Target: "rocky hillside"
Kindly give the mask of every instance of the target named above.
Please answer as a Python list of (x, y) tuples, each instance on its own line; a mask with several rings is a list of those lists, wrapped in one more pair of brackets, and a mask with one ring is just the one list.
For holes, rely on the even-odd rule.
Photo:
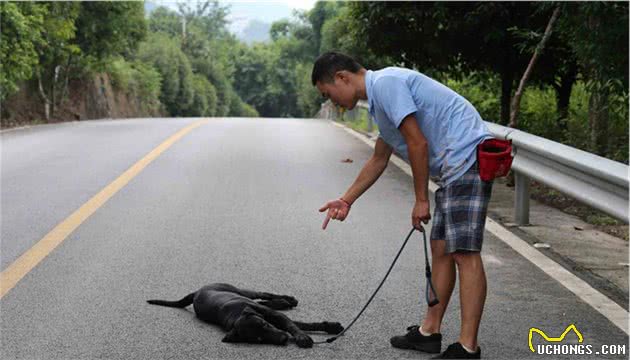
[(49, 121), (45, 120), (44, 103), (40, 97), (35, 84), (30, 82), (23, 83), (18, 93), (6, 99), (2, 104), (1, 128), (7, 128), (26, 125), (91, 119), (109, 118), (154, 117), (167, 116), (162, 106), (158, 104), (151, 109), (141, 103), (138, 98), (130, 94), (126, 94), (112, 87), (108, 74), (101, 73), (88, 80), (74, 80), (69, 83), (69, 91), (67, 99), (57, 108)]

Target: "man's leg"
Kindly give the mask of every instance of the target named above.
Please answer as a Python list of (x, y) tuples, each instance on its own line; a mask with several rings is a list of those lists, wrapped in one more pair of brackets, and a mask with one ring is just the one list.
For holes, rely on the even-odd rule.
[(405, 335), (391, 337), (390, 342), (393, 347), (404, 349), (412, 349), (429, 353), (439, 353), (441, 350), (442, 336), (440, 332), (441, 323), (453, 291), (456, 278), (455, 263), (451, 255), (446, 253), (446, 241), (442, 240), (431, 240), (432, 256), (432, 264), (433, 268), (432, 279), (435, 288), (436, 294), (439, 299), (439, 304), (428, 308), (421, 326), (409, 326)]
[(476, 163), (464, 174), (443, 189), (441, 212), (443, 220), (444, 236), (435, 238), (445, 238), (449, 249), (463, 249), (450, 254), (457, 266), (460, 284), (461, 328), (459, 342), (448, 346), (440, 358), (479, 358), (481, 350), (478, 346), (478, 332), (486, 295), (487, 282), (480, 253), (482, 247), (484, 230), (488, 204), (491, 196), (492, 182), (481, 181)]
[(453, 257), (446, 253), (446, 241), (440, 240), (431, 240), (432, 263), (432, 280), (440, 303), (432, 307), (428, 307), (425, 317), (421, 325), (423, 332), (428, 333), (439, 333), (443, 317), (453, 291), (456, 279), (455, 264)]
[(478, 342), (477, 336), (486, 296), (487, 286), (486, 278), (481, 257), (480, 252), (458, 252), (451, 254), (457, 264), (460, 284), (461, 327), (459, 342), (467, 348), (473, 351), (477, 350)]

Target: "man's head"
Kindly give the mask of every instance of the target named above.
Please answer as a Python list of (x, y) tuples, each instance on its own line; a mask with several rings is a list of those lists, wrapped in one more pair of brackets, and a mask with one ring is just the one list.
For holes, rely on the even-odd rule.
[(365, 98), (365, 87), (364, 78), (365, 70), (359, 63), (349, 56), (341, 53), (333, 52), (328, 52), (319, 56), (314, 65), (312, 73), (312, 83), (319, 90), (323, 97), (328, 98), (336, 104), (348, 109), (353, 109), (360, 98)]

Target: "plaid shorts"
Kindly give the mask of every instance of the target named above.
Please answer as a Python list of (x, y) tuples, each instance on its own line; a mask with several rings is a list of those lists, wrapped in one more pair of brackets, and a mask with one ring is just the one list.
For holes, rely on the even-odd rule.
[(492, 190), (492, 181), (488, 182), (480, 180), (477, 162), (459, 178), (448, 185), (437, 190), (435, 194), (435, 208), (432, 220), (431, 240), (446, 240), (446, 253), (452, 253), (458, 251), (481, 251), (487, 210)]

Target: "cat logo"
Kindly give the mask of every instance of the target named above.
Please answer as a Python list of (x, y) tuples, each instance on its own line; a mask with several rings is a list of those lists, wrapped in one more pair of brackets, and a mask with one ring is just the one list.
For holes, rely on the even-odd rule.
[(561, 342), (565, 337), (568, 332), (572, 330), (574, 331), (578, 338), (578, 342), (581, 343), (583, 342), (583, 335), (579, 332), (574, 324), (570, 324), (565, 330), (560, 337), (555, 338), (549, 337), (541, 330), (537, 328), (530, 328), (528, 337), (529, 345), (530, 350), (535, 353), (536, 352), (534, 347), (532, 344), (532, 337), (534, 332), (540, 334), (546, 341), (551, 342)]

